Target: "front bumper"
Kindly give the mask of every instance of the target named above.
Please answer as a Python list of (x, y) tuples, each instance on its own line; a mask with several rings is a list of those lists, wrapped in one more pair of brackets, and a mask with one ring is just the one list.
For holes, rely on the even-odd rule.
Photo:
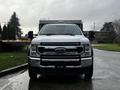
[(92, 57), (82, 58), (81, 59), (80, 65), (74, 65), (76, 66), (72, 65), (74, 66), (70, 65), (62, 65), (64, 66), (58, 65), (59, 66), (54, 65), (50, 65), (46, 66), (42, 65), (41, 64), (40, 58), (38, 58), (28, 57), (29, 65), (29, 66), (32, 71), (32, 72), (42, 74), (49, 74), (56, 73), (54, 74), (58, 73), (61, 74), (59, 73), (64, 74), (64, 73), (67, 74), (65, 73), (70, 74), (75, 74), (82, 73), (86, 72), (87, 68), (89, 68), (92, 64), (93, 66), (93, 58)]

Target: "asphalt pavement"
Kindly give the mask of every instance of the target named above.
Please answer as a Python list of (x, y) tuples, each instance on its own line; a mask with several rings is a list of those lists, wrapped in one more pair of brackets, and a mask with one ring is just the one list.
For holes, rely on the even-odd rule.
[(39, 76), (37, 80), (35, 81), (30, 80), (29, 76), (28, 75), (28, 70), (23, 70), (17, 73), (6, 76), (0, 78), (0, 90), (120, 90), (120, 52), (115, 52), (105, 51), (94, 49), (94, 74), (92, 80), (84, 80), (82, 76), (78, 77), (72, 76)]

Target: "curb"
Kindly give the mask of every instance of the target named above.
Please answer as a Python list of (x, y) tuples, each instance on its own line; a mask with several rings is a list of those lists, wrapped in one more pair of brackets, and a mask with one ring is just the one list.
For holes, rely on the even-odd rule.
[(26, 63), (21, 65), (20, 65), (7, 69), (0, 71), (0, 77), (5, 76), (5, 75), (13, 73), (19, 71), (28, 67), (28, 63)]

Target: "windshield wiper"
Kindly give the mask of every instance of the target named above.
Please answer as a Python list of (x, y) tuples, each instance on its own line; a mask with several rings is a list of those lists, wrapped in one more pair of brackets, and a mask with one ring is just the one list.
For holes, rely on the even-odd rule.
[(64, 34), (39, 34), (42, 35), (48, 35), (46, 36), (55, 35), (69, 35), (74, 36), (76, 34), (71, 34), (68, 33)]
[(63, 35), (70, 35), (74, 36), (76, 34), (71, 34), (67, 33)]
[(46, 36), (55, 35), (53, 34), (39, 34), (42, 35), (48, 35)]

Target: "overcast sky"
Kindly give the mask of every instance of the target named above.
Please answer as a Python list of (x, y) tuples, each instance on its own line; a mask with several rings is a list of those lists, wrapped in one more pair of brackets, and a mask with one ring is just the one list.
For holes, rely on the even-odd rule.
[(14, 11), (16, 12), (18, 17), (19, 17), (22, 30), (25, 33), (29, 31), (29, 30), (33, 30), (34, 32), (38, 32), (38, 24), (40, 19), (81, 19), (83, 22), (84, 26), (84, 30), (92, 30), (95, 22), (96, 28), (96, 29), (100, 29), (104, 23), (105, 22), (112, 21), (120, 18), (120, 0), (4, 0), (0, 0), (0, 22), (1, 24), (6, 23), (8, 22), (11, 16)]

